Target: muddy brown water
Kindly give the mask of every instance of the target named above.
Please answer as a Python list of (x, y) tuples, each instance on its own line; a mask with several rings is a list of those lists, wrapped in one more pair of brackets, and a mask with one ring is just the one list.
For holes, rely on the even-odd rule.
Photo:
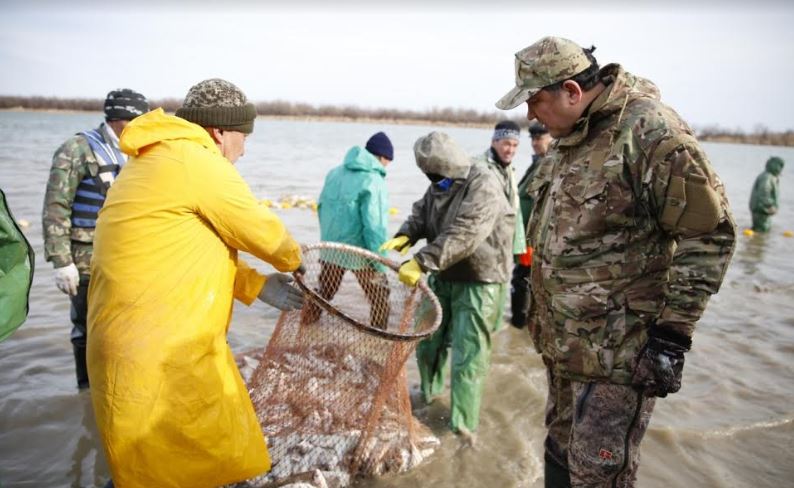
[[(727, 187), (736, 219), (742, 230), (751, 224), (747, 204), (751, 185), (769, 155), (777, 154), (789, 162), (781, 177), (782, 205), (769, 236), (739, 237), (737, 251), (720, 293), (713, 297), (695, 335), (693, 350), (687, 357), (682, 391), (658, 402), (641, 453), (639, 487), (792, 487), (794, 464), (794, 238), (783, 237), (783, 230), (794, 230), (794, 149), (724, 144), (703, 145)], [(37, 253), (29, 319), (14, 335), (0, 345), (0, 485), (4, 487), (101, 487), (109, 475), (94, 425), (89, 395), (75, 390), (67, 298), (55, 288), (51, 265), (43, 260), (40, 213), (52, 152), (71, 134), (99, 123), (101, 114), (69, 114), (0, 112), (0, 184), (16, 217), (31, 222), (25, 231)], [(542, 487), (543, 413), (546, 387), (544, 370), (526, 335), (506, 325), (494, 339), (494, 351), (483, 404), (482, 421), (475, 447), (467, 447), (446, 430), (448, 396), (415, 412), (442, 439), (442, 446), (432, 458), (411, 473), (358, 483), (365, 487)], [(411, 148), (416, 138), (434, 129), (449, 132), (471, 154), (479, 153), (489, 145), (490, 130), (394, 125), (259, 120), (237, 167), (258, 197), (275, 200), (284, 195), (318, 196), (326, 172), (340, 161), (350, 145), (361, 144), (374, 132), (385, 129), (395, 144), (395, 157), (387, 179), (392, 205), (399, 211), (390, 221), (390, 230), (395, 231), (428, 184), (413, 162)], [(229, 339), (232, 349), (239, 352), (266, 343), (277, 319), (276, 311), (259, 302), (250, 307), (236, 304)], [(315, 242), (320, 238), (315, 214), (307, 209), (276, 210), (300, 242)], [(522, 139), (516, 166), (523, 173), (532, 154), (528, 139)], [(409, 385), (418, 382), (414, 361), (409, 359)], [(266, 272), (269, 267), (250, 262)]]

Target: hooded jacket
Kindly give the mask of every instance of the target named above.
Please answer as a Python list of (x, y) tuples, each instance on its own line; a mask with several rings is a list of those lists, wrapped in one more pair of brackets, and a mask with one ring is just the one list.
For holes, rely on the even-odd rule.
[(750, 209), (752, 213), (764, 215), (772, 215), (776, 213), (779, 207), (778, 194), (779, 196), (779, 177), (782, 171), (784, 164), (783, 160), (777, 157), (772, 157), (766, 162), (765, 171), (760, 174), (755, 181), (751, 194), (750, 201)]
[(88, 304), (88, 365), (95, 416), (116, 487), (213, 487), (249, 478), (268, 470), (270, 465), (264, 436), (226, 338), (234, 297), (249, 305), (261, 290), (266, 278), (238, 260), (238, 251), (245, 251), (283, 271), (292, 271), (300, 265), (300, 250), (279, 219), (259, 203), (233, 165), (223, 157), (208, 133), (202, 127), (156, 110), (134, 119), (121, 134), (121, 149), (131, 157), (110, 191), (97, 221)]
[(345, 156), (343, 164), (331, 170), (326, 177), (318, 204), (318, 211), (322, 241), (338, 242), (360, 247), (378, 253), (378, 249), (388, 236), (388, 195), (385, 182), (386, 170), (376, 157), (363, 148), (357, 146), (350, 149)]
[(504, 196), (504, 189), (495, 175), (483, 164), (475, 164), (456, 147), (433, 148), (427, 153), (417, 152), (417, 165), (426, 174), (436, 174), (453, 180), (452, 184), (446, 191), (431, 183), (422, 199), (414, 203), (411, 216), (404, 222), (397, 234), (406, 236), (414, 243), (424, 238), (428, 243), (413, 256), (424, 271), (437, 272), (440, 279), (459, 282), (506, 283), (509, 279), (510, 266), (512, 262), (512, 243), (516, 210)]
[(670, 108), (660, 102), (658, 89), (650, 82), (627, 73), (619, 65), (607, 65), (600, 73), (606, 86), (568, 135), (557, 140), (549, 156), (552, 175), (537, 192), (538, 198), (529, 226), (530, 243), (534, 248), (531, 285), (536, 308), (529, 323), (536, 343), (561, 375), (582, 381), (607, 381), (620, 384), (630, 383), (638, 355), (651, 332), (689, 347), (693, 330), (710, 296), (718, 291), (734, 248), (735, 228), (722, 183), (684, 121)]

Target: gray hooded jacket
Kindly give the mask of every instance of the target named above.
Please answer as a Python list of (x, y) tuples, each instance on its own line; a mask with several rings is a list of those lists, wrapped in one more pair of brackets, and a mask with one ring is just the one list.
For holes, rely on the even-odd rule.
[(414, 203), (412, 213), (398, 231), (398, 235), (406, 235), (413, 244), (424, 237), (428, 243), (413, 256), (425, 271), (438, 272), (440, 279), (459, 282), (504, 283), (508, 281), (512, 257), (512, 244), (515, 209), (510, 206), (505, 198), (503, 189), (495, 175), (483, 164), (473, 164), (449, 136), (443, 133), (433, 132), (415, 142), (414, 150), (418, 166), (424, 173), (436, 174), (452, 179), (453, 183), (446, 191), (433, 184), (428, 187), (422, 199)]

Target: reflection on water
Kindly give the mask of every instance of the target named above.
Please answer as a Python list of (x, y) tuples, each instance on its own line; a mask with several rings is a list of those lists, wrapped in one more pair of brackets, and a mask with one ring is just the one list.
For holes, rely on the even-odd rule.
[[(770, 235), (739, 236), (736, 254), (719, 294), (713, 297), (695, 333), (693, 350), (687, 355), (682, 391), (658, 402), (642, 450), (639, 487), (789, 487), (794, 476), (794, 360), (794, 238), (782, 237), (783, 230), (794, 230), (794, 200), (784, 193)], [(68, 299), (54, 287), (51, 266), (43, 260), (40, 212), (52, 152), (70, 135), (99, 123), (100, 114), (50, 114), (0, 112), (0, 182), (16, 217), (33, 223), (25, 232), (37, 253), (29, 319), (10, 339), (0, 344), (0, 485), (4, 487), (39, 487), (102, 486), (109, 476), (93, 420), (89, 395), (75, 389), (72, 350), (69, 340)], [(358, 483), (366, 487), (542, 487), (542, 449), (546, 382), (544, 368), (525, 333), (506, 326), (495, 338), (491, 370), (485, 388), (481, 425), (476, 447), (468, 448), (447, 432), (448, 394), (429, 406), (417, 404), (416, 414), (441, 437), (443, 445), (429, 461), (405, 475)], [(363, 143), (374, 131), (385, 130), (395, 144), (395, 158), (387, 177), (392, 206), (399, 210), (390, 220), (390, 232), (395, 232), (428, 182), (412, 161), (412, 146), (416, 138), (436, 128), (418, 126), (274, 121), (258, 119), (244, 156), (236, 166), (259, 198), (277, 200), (284, 195), (318, 196), (326, 172), (340, 161), (350, 145)], [(726, 186), (739, 230), (751, 226), (747, 203), (752, 182), (772, 152), (794, 162), (794, 149), (706, 143), (705, 148)], [(265, 344), (275, 324), (276, 311), (259, 303), (246, 307), (236, 303), (229, 341), (236, 352)], [(300, 242), (316, 242), (320, 236), (315, 214), (309, 210), (276, 210)], [(445, 129), (471, 154), (481, 153), (490, 144), (490, 129)], [(520, 173), (529, 165), (531, 151), (528, 139), (522, 140), (516, 165)], [(409, 385), (419, 383), (414, 360), (409, 361)]]
[(741, 239), (733, 260), (733, 266), (741, 265), (745, 275), (756, 276), (759, 272), (759, 267), (763, 261), (766, 244), (769, 237), (768, 235), (759, 233), (745, 239)]
[(71, 457), (71, 469), (66, 478), (72, 481), (72, 487), (103, 486), (103, 481), (98, 472), (106, 472), (107, 469), (101, 447), (101, 440), (94, 420), (90, 394), (86, 391), (78, 394), (81, 411), (81, 422), (82, 428), (78, 434), (78, 438)]

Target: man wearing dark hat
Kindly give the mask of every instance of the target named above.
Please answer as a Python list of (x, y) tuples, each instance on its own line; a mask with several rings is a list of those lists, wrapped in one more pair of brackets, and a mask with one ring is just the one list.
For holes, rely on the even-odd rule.
[[(355, 145), (346, 154), (342, 164), (334, 168), (327, 174), (318, 203), (318, 212), (322, 241), (337, 242), (363, 248), (379, 254), (379, 247), (387, 240), (389, 201), (385, 182), (386, 168), (394, 158), (393, 144), (385, 133), (379, 132), (369, 138), (364, 148)], [(350, 268), (370, 301), (370, 319), (373, 326), (386, 329), (389, 312), (389, 291), (387, 279), (380, 270), (369, 267), (351, 269), (351, 263), (337, 261), (332, 254), (323, 255), (322, 266), (319, 278), (320, 288), (318, 292), (329, 301), (336, 295), (346, 270)], [(305, 320), (312, 322), (319, 316), (320, 309), (312, 303), (305, 308)]]
[(87, 314), (87, 293), (89, 282), (92, 246), (98, 212), (103, 205), (107, 192), (127, 158), (119, 149), (119, 136), (130, 121), (149, 110), (148, 102), (144, 96), (130, 89), (120, 89), (109, 92), (104, 103), (105, 122), (96, 128), (79, 133), (66, 141), (54, 154), (44, 201), (43, 216), (43, 230), (45, 259), (53, 263), (56, 286), (70, 297), (72, 329), (71, 340), (73, 345), (78, 389), (88, 388), (89, 384), (86, 366)]
[[(541, 124), (535, 123), (529, 126), (529, 132), (533, 151), (532, 162), (520, 180), (517, 186), (520, 208), (520, 214), (524, 232), (526, 230), (534, 199), (535, 192), (550, 173), (550, 167), (543, 159), (548, 151), (552, 139), (547, 129)], [(530, 275), (532, 255), (532, 248), (528, 243), (526, 251), (519, 256), (513, 270), (511, 282), (511, 325), (520, 329), (526, 327), (531, 302), (530, 283)]]
[(495, 104), (506, 111), (526, 102), (529, 120), (538, 119), (556, 140), (548, 157), (553, 169), (548, 182), (539, 189), (528, 233), (534, 252), (531, 275), (533, 304), (528, 325), (548, 371), (545, 458), (546, 487), (634, 487), (639, 461), (639, 446), (650, 420), (656, 399), (680, 390), (685, 356), (692, 345), (692, 335), (711, 295), (719, 290), (735, 246), (735, 227), (723, 186), (689, 126), (672, 109), (660, 101), (660, 92), (652, 82), (634, 75), (613, 63), (600, 68), (590, 50), (560, 37), (546, 37), (515, 54), (515, 87)]
[[(270, 465), (265, 438), (227, 340), (234, 298), (250, 306), (257, 298), (283, 311), (301, 308), (303, 297), (286, 273), (300, 269), (301, 250), (279, 218), (257, 200), (233, 164), (244, 154), (246, 136), (253, 131), (256, 110), (238, 86), (221, 79), (208, 79), (191, 87), (175, 117), (157, 109), (136, 119), (125, 130), (119, 146), (130, 158), (98, 218), (89, 295), (89, 325), (88, 364), (94, 412), (116, 486), (167, 487), (219, 486), (250, 478), (268, 470)], [(264, 276), (237, 257), (243, 251), (282, 271)]]

